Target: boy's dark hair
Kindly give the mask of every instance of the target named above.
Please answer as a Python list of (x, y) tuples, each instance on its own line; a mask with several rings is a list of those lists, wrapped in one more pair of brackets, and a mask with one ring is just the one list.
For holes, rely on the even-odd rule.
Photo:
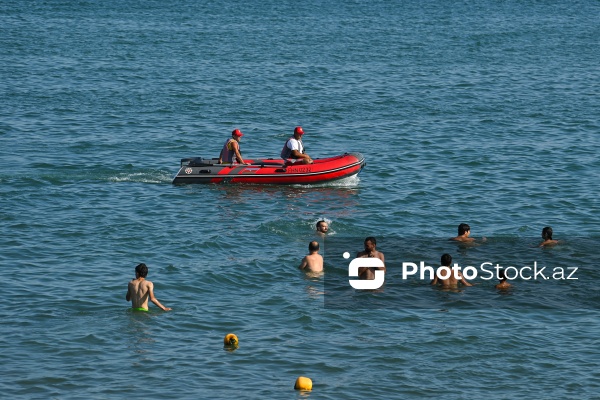
[(450, 266), (452, 262), (452, 256), (449, 254), (446, 253), (441, 256), (441, 261), (440, 261), (442, 266)]
[(318, 251), (320, 247), (319, 243), (316, 241), (311, 241), (308, 247), (310, 252)]
[(145, 279), (148, 273), (148, 268), (145, 263), (141, 263), (137, 265), (135, 269), (136, 274)]
[(542, 231), (542, 238), (545, 240), (552, 240), (553, 231), (551, 227), (544, 227)]
[(465, 223), (461, 223), (458, 227), (458, 234), (459, 236), (462, 235), (468, 231), (470, 231), (470, 227), (469, 225)]
[(501, 282), (503, 282), (507, 280), (507, 278), (505, 274), (505, 270), (504, 269), (500, 269), (498, 272), (498, 277)]

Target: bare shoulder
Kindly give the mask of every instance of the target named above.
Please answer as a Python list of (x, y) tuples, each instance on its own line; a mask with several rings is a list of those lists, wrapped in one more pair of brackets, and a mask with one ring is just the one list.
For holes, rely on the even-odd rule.
[(543, 241), (540, 245), (540, 247), (549, 246), (553, 246), (559, 243), (559, 241), (558, 240), (554, 240), (550, 239)]
[(146, 280), (144, 280), (141, 285), (144, 288), (148, 288), (152, 289), (154, 285), (153, 286), (153, 282)]

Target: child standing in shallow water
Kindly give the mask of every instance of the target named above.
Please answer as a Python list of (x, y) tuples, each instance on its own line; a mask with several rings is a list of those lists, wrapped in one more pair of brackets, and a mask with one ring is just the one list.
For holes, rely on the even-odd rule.
[(154, 287), (153, 283), (145, 279), (148, 273), (148, 267), (143, 263), (140, 264), (135, 267), (136, 278), (130, 281), (128, 285), (128, 290), (126, 296), (126, 300), (132, 302), (132, 309), (135, 311), (148, 311), (148, 302), (149, 300), (164, 311), (169, 311), (172, 309), (162, 305), (155, 296), (153, 291)]

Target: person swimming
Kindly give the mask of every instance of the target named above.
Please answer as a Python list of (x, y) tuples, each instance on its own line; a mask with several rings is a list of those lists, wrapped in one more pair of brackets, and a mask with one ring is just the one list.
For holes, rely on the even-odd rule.
[(383, 264), (383, 267), (363, 267), (359, 268), (359, 279), (370, 280), (375, 279), (375, 270), (381, 270), (386, 271), (385, 262), (385, 257), (383, 253), (377, 250), (376, 246), (377, 244), (376, 238), (369, 236), (364, 241), (364, 250), (357, 253), (356, 258), (379, 258)]
[(498, 278), (501, 282), (497, 284), (496, 283), (495, 288), (499, 290), (506, 290), (512, 287), (512, 286), (507, 280), (506, 274), (504, 269), (500, 269), (498, 272)]
[(326, 220), (321, 220), (316, 223), (316, 229), (317, 233), (322, 234), (327, 234), (329, 229), (329, 225)]
[[(452, 256), (446, 253), (441, 256), (440, 263), (441, 265), (436, 272), (435, 276), (430, 285), (440, 285), (445, 288), (457, 288), (459, 283), (463, 284), (465, 286), (474, 286), (467, 281), (459, 270), (454, 271), (451, 266), (452, 264)], [(448, 277), (444, 279), (439, 277), (448, 275)]]
[(541, 236), (542, 236), (543, 240), (540, 244), (539, 247), (550, 246), (558, 244), (559, 241), (557, 240), (552, 239), (553, 231), (551, 227), (548, 226), (543, 228)]
[(316, 241), (311, 241), (308, 246), (309, 254), (304, 257), (299, 265), (299, 269), (309, 272), (323, 272), (323, 257), (319, 253), (320, 244)]
[[(469, 225), (465, 223), (461, 223), (458, 227), (458, 234), (456, 237), (450, 238), (450, 240), (465, 243), (472, 243), (476, 241), (476, 239), (471, 237), (470, 238), (471, 229)], [(482, 237), (480, 241), (484, 242), (486, 241), (486, 237)]]

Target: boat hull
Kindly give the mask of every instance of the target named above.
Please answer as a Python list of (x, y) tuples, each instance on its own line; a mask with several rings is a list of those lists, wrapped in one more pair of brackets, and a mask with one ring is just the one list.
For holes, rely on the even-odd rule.
[(336, 157), (320, 159), (315, 159), (313, 164), (285, 165), (283, 160), (275, 159), (245, 160), (248, 165), (232, 164), (218, 164), (218, 159), (187, 158), (181, 160), (181, 166), (173, 181), (175, 185), (188, 184), (269, 184), (278, 185), (311, 184), (328, 182), (346, 178), (358, 174), (365, 165), (364, 157), (359, 153), (347, 153)]

